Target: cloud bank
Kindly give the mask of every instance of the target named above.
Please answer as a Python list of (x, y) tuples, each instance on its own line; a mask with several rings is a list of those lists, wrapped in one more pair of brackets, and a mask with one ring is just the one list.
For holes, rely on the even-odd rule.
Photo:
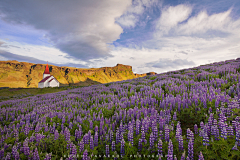
[[(184, 3), (173, 1), (139, 0), (109, 1), (105, 0), (99, 1), (95, 0), (85, 1), (61, 1), (57, 3), (54, 1), (35, 1), (25, 0), (11, 4), (4, 0), (0, 2), (0, 34), (4, 36), (0, 40), (0, 48), (10, 55), (2, 54), (0, 56), (10, 59), (13, 58), (32, 60), (30, 57), (40, 60), (50, 61), (57, 64), (75, 64), (75, 66), (97, 67), (114, 66), (119, 63), (133, 66), (133, 71), (139, 73), (144, 73), (152, 71), (159, 73), (171, 70), (177, 70), (200, 65), (216, 61), (220, 61), (239, 57), (240, 43), (240, 18), (236, 13), (240, 12), (239, 5), (232, 6), (222, 1), (218, 3), (208, 2), (203, 3), (188, 1)], [(233, 3), (234, 0), (231, 0), (227, 3)], [(223, 6), (220, 8), (216, 9), (216, 6)], [(10, 40), (5, 40), (6, 37), (12, 39)]]
[(131, 0), (116, 0), (112, 1), (102, 0), (91, 0), (87, 1), (83, 0), (77, 1), (61, 1), (57, 2), (52, 0), (48, 1), (36, 0), (35, 1), (29, 0), (15, 1), (14, 3), (10, 3), (6, 0), (0, 1), (0, 16), (5, 22), (20, 25), (28, 25), (32, 26), (36, 29), (46, 31), (45, 37), (53, 44), (53, 46), (61, 50), (62, 52), (67, 53), (72, 57), (83, 60), (87, 60), (97, 58), (101, 58), (111, 56), (109, 53), (108, 43), (115, 41), (123, 31), (119, 25), (115, 23), (115, 18), (120, 17), (126, 9), (127, 7), (131, 5)]

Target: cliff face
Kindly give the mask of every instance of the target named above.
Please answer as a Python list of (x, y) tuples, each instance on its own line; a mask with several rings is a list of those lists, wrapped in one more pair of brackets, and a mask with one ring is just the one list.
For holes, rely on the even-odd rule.
[[(70, 84), (83, 82), (89, 80), (87, 79), (94, 81), (102, 83), (106, 83), (136, 78), (146, 76), (143, 74), (134, 74), (132, 71), (132, 67), (127, 65), (118, 64), (114, 67), (107, 67), (97, 68), (85, 69), (69, 67), (60, 67), (52, 65), (49, 65), (50, 74), (54, 76), (61, 84)], [(33, 88), (38, 87), (38, 82), (42, 80), (44, 71), (46, 66), (45, 64), (36, 64), (24, 62), (12, 61), (0, 61), (0, 87), (9, 87), (13, 88), (24, 87), (24, 88), (29, 87)]]

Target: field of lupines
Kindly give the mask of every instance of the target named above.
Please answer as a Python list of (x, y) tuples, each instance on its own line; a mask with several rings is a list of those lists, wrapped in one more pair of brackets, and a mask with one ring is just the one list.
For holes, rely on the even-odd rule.
[(147, 159), (165, 159), (169, 160), (198, 159), (240, 159), (240, 81), (240, 58), (236, 60), (230, 60), (183, 70), (129, 80), (74, 89), (61, 92), (35, 96), (17, 100), (12, 100), (0, 102), (0, 120), (1, 124), (0, 129), (1, 136), (0, 145), (0, 159), (29, 159), (33, 160), (42, 159), (48, 160), (53, 159)]

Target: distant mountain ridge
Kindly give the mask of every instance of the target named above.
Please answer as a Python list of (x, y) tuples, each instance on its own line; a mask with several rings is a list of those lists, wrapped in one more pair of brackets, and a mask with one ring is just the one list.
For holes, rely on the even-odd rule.
[[(65, 67), (60, 67), (52, 65), (49, 65), (50, 74), (54, 76), (62, 85), (77, 84), (84, 82), (91, 82), (91, 84), (107, 83), (116, 81), (120, 81), (130, 79), (147, 76), (148, 75), (154, 75), (158, 73), (152, 72), (141, 74), (134, 74), (132, 71), (132, 66), (120, 64), (115, 65), (117, 66), (111, 67), (93, 68), (87, 69), (83, 68)], [(15, 60), (11, 60), (9, 61), (0, 61), (0, 87), (5, 87), (16, 88), (20, 87), (27, 88), (27, 87), (31, 88), (35, 88), (38, 86), (38, 82), (42, 80), (43, 73), (47, 64), (37, 64), (25, 62), (19, 62)]]

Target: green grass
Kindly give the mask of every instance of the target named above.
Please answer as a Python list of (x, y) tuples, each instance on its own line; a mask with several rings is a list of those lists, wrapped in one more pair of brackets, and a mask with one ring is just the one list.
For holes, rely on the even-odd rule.
[(44, 94), (49, 93), (54, 93), (62, 91), (69, 89), (77, 88), (80, 87), (84, 87), (82, 86), (65, 86), (63, 87), (56, 87), (50, 88), (52, 87), (46, 88), (13, 88), (1, 89), (0, 92), (0, 102), (12, 99), (19, 99), (31, 96)]
[(12, 88), (0, 89), (0, 102), (12, 99), (19, 99), (31, 96), (45, 94), (50, 93), (54, 93), (62, 91), (69, 89), (77, 88), (82, 87), (94, 85), (98, 84), (102, 84), (100, 82), (94, 81), (90, 79), (86, 79), (88, 80), (82, 82), (76, 83), (64, 84), (60, 84), (60, 87), (53, 87), (43, 88)]

